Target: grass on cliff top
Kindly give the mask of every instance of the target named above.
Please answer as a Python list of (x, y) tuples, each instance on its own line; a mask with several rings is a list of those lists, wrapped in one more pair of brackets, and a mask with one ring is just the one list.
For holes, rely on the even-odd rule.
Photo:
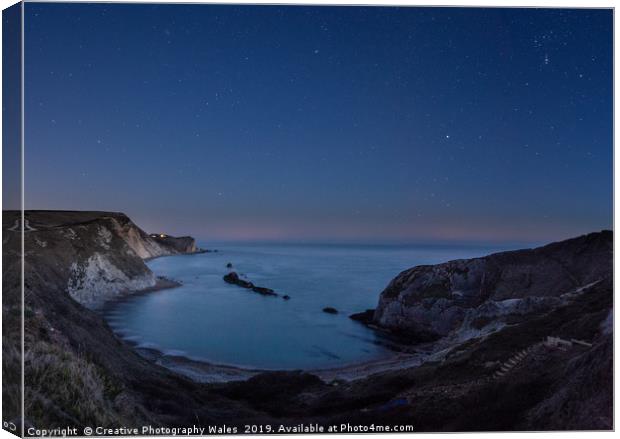
[[(61, 334), (50, 332), (46, 319), (42, 314), (33, 313), (26, 317), (25, 352), (24, 362), (25, 370), (25, 422), (41, 428), (52, 428), (67, 425), (102, 425), (111, 426), (120, 425), (124, 422), (114, 405), (114, 399), (122, 391), (121, 387), (106, 374), (102, 368), (64, 343)], [(7, 372), (21, 368), (19, 343), (12, 349), (4, 349), (4, 355), (8, 354), (9, 358), (3, 358), (4, 363), (11, 366)], [(13, 320), (6, 312), (3, 317)]]
[(112, 400), (118, 390), (93, 363), (69, 351), (63, 351), (58, 346), (43, 342), (37, 342), (27, 348), (25, 356), (25, 408), (26, 418), (37, 426), (48, 428), (54, 426), (63, 421), (75, 425), (117, 425), (120, 421), (112, 406)]

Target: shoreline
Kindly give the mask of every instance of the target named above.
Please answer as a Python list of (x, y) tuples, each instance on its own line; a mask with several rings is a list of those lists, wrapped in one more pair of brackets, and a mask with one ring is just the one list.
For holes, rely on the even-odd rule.
[(299, 371), (317, 376), (322, 380), (327, 383), (339, 380), (346, 381), (352, 381), (370, 376), (379, 373), (405, 369), (418, 366), (430, 357), (430, 353), (407, 353), (392, 351), (386, 356), (371, 360), (327, 368), (293, 369), (263, 369), (245, 368), (240, 366), (217, 364), (202, 360), (195, 360), (183, 355), (165, 353), (158, 349), (150, 347), (141, 347), (136, 343), (121, 337), (122, 341), (131, 346), (134, 351), (147, 360), (199, 383), (222, 383), (247, 380), (255, 376), (263, 373)]
[[(397, 370), (416, 366), (422, 363), (430, 354), (416, 351), (410, 352), (414, 348), (400, 343), (383, 330), (365, 325), (369, 329), (379, 334), (384, 341), (379, 343), (386, 348), (388, 354), (374, 359), (331, 367), (302, 369), (264, 369), (213, 363), (208, 361), (193, 359), (185, 355), (168, 353), (156, 348), (141, 346), (136, 342), (125, 337), (109, 325), (106, 315), (120, 304), (136, 297), (159, 291), (180, 287), (184, 284), (179, 281), (156, 275), (157, 280), (155, 286), (123, 294), (106, 302), (96, 311), (106, 322), (115, 336), (142, 357), (156, 364), (199, 383), (221, 383), (247, 380), (260, 373), (279, 372), (298, 370), (315, 375), (326, 382), (337, 380), (350, 381), (366, 377), (373, 374), (393, 370)], [(170, 255), (166, 256), (177, 256), (201, 254), (212, 252), (202, 249), (196, 252)], [(165, 256), (163, 255), (143, 260), (147, 262)]]
[(110, 311), (112, 308), (120, 303), (125, 302), (132, 299), (132, 298), (141, 296), (155, 292), (164, 290), (177, 288), (183, 285), (182, 282), (162, 276), (156, 276), (156, 282), (154, 286), (145, 288), (140, 290), (128, 291), (106, 301), (99, 307), (93, 310), (93, 311), (101, 316), (108, 323), (105, 317), (106, 313)]
[(137, 342), (125, 337), (109, 325), (105, 314), (113, 307), (135, 296), (178, 287), (182, 285), (178, 282), (167, 280), (170, 284), (150, 288), (107, 302), (104, 308), (99, 310), (101, 317), (105, 320), (113, 334), (123, 343), (127, 345), (137, 354), (151, 362), (199, 383), (221, 383), (247, 380), (260, 373), (300, 371), (315, 375), (327, 383), (336, 380), (351, 381), (367, 377), (376, 373), (398, 370), (418, 366), (431, 356), (431, 352), (419, 350), (408, 352), (391, 343), (384, 343), (387, 354), (371, 360), (349, 363), (332, 367), (284, 369), (280, 368), (266, 369), (214, 363), (206, 360), (193, 359), (186, 355), (169, 353), (157, 348), (142, 346)]

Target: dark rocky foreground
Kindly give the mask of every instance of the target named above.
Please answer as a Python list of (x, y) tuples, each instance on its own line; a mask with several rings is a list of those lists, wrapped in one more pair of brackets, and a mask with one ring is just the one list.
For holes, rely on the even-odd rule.
[[(155, 287), (157, 280), (142, 260), (150, 257), (180, 253), (178, 248), (163, 245), (145, 234), (123, 214), (99, 212), (54, 212), (30, 211), (26, 212), (25, 257), (26, 423), (42, 428), (74, 426), (164, 426), (272, 424), (295, 425), (305, 423), (368, 425), (411, 424), (418, 431), (612, 429), (612, 232), (596, 233), (533, 250), (510, 252), (479, 259), (415, 268), (400, 274), (385, 290), (370, 323), (398, 335), (411, 346), (425, 340), (425, 349), (437, 348), (424, 365), (378, 373), (368, 378), (325, 382), (312, 374), (300, 372), (261, 373), (246, 381), (220, 384), (199, 384), (148, 361), (115, 336), (100, 315), (92, 310), (106, 300), (136, 289)], [(15, 227), (18, 212), (3, 212), (3, 411), (5, 419), (19, 418), (20, 346), (20, 229)], [(563, 349), (544, 345), (540, 341), (549, 336), (586, 341)]]

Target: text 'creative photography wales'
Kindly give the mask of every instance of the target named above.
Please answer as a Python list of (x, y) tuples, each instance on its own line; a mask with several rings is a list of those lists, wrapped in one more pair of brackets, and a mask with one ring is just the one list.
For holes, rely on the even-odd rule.
[(613, 9), (383, 6), (24, 2), (3, 9), (2, 417), (4, 430), (19, 436), (91, 436), (337, 433), (479, 432), (613, 430)]

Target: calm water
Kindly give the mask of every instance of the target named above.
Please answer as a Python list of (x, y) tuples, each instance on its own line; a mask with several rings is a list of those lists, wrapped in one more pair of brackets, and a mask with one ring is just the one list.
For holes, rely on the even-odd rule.
[[(221, 245), (218, 253), (165, 257), (148, 262), (150, 267), (156, 274), (183, 281), (182, 287), (134, 297), (115, 306), (107, 316), (110, 324), (116, 331), (140, 345), (215, 363), (269, 369), (304, 369), (328, 367), (374, 359), (386, 354), (374, 332), (348, 318), (349, 314), (375, 307), (380, 293), (392, 278), (404, 269), (421, 264), (437, 263), (452, 259), (480, 256), (498, 250), (478, 247), (470, 248), (375, 246), (259, 245)], [(227, 262), (233, 263), (233, 270), (244, 275), (256, 285), (272, 288), (280, 295), (289, 294), (290, 300), (263, 296), (223, 281), (222, 276), (228, 272)], [(336, 315), (325, 314), (322, 309), (327, 306), (335, 307), (340, 313)]]

